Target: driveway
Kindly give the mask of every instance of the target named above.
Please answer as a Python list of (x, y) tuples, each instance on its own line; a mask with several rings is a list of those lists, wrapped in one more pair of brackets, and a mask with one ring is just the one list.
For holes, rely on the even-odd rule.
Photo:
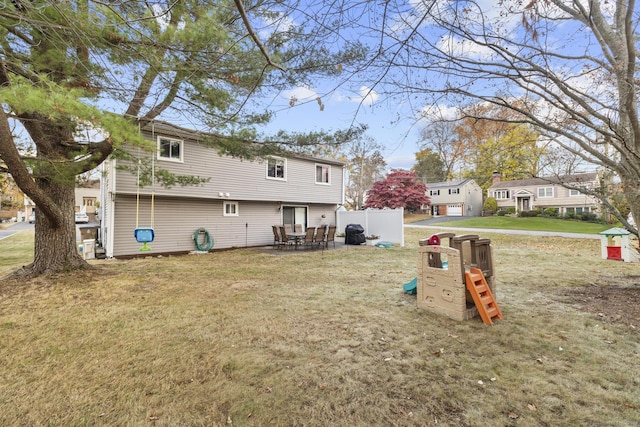
[(34, 225), (24, 221), (25, 222), (7, 223), (3, 223), (4, 229), (0, 229), (0, 240), (11, 236), (23, 230), (33, 230)]
[[(468, 219), (468, 217), (436, 217), (430, 219), (409, 224), (405, 224), (405, 227), (413, 228), (437, 229), (441, 231), (444, 229), (449, 229), (468, 232), (475, 234), (480, 233), (493, 233), (519, 235), (536, 236), (559, 237), (582, 239), (601, 239), (601, 235), (595, 234), (569, 233), (565, 232), (541, 231), (520, 230), (504, 229), (467, 228), (456, 228), (453, 223), (460, 220)], [(443, 223), (447, 223), (447, 227), (437, 227)]]

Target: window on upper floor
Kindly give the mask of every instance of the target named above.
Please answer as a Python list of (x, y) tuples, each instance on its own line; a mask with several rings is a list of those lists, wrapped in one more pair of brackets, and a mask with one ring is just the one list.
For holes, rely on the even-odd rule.
[(450, 195), (455, 194), (459, 194), (460, 192), (459, 188), (454, 188), (456, 189), (449, 189), (448, 191)]
[(553, 187), (546, 187), (542, 188), (537, 188), (537, 193), (538, 197), (542, 198), (546, 198), (553, 197), (554, 195)]
[(316, 175), (315, 182), (318, 183), (325, 184), (329, 184), (330, 182), (330, 166), (326, 165), (316, 164)]
[(572, 196), (580, 196), (585, 194), (583, 193), (582, 193), (578, 190), (574, 189), (570, 189), (569, 191), (569, 195)]
[(440, 191), (439, 189), (437, 190), (430, 190), (430, 196), (435, 196), (440, 195)]
[(510, 197), (509, 190), (495, 190), (493, 193), (493, 197), (497, 200), (502, 200), (509, 199)]
[(224, 201), (223, 204), (223, 216), (239, 216), (239, 209), (238, 202)]
[(158, 137), (158, 159), (174, 161), (179, 162), (183, 162), (183, 141), (181, 140), (163, 137)]
[(286, 180), (286, 159), (273, 157), (267, 159), (267, 178), (272, 179)]

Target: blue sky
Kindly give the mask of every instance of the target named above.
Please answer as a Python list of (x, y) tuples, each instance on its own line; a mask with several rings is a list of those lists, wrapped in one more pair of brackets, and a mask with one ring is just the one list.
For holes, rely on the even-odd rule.
[[(270, 109), (275, 112), (275, 117), (267, 128), (268, 132), (280, 129), (296, 132), (345, 129), (354, 124), (366, 124), (369, 128), (366, 135), (372, 138), (383, 147), (382, 153), (389, 169), (394, 168), (410, 169), (415, 162), (415, 154), (418, 150), (419, 130), (411, 116), (411, 112), (401, 106), (390, 104), (367, 88), (361, 86), (361, 91), (369, 96), (364, 96), (360, 93), (348, 93), (342, 89), (323, 97), (322, 90), (314, 88), (298, 87), (284, 92), (274, 99)], [(319, 95), (325, 107), (322, 112), (316, 100)], [(298, 100), (293, 107), (289, 105), (292, 96)], [(323, 85), (330, 88), (332, 81), (324, 81)]]
[[(422, 62), (423, 57), (419, 54), (403, 60), (410, 61), (410, 75), (387, 73), (382, 63), (382, 73), (392, 82), (400, 82), (416, 89), (419, 93), (403, 92), (380, 78), (379, 85), (371, 87), (375, 83), (366, 81), (367, 74), (345, 71), (337, 77), (315, 81), (312, 86), (293, 86), (272, 98), (263, 99), (263, 105), (275, 114), (273, 120), (263, 131), (269, 135), (281, 130), (292, 132), (333, 131), (347, 128), (353, 125), (364, 124), (369, 128), (366, 134), (383, 147), (382, 152), (389, 169), (397, 168), (410, 169), (415, 162), (415, 154), (419, 149), (421, 127), (427, 124), (424, 120), (421, 124), (417, 119), (418, 112), (436, 116), (442, 115), (449, 118), (459, 105), (437, 105), (442, 99), (432, 100), (433, 104), (428, 104), (426, 85), (433, 87), (442, 85), (437, 75), (426, 75)], [(386, 36), (382, 38), (375, 30), (368, 35), (351, 33), (362, 42), (372, 34), (376, 37), (370, 40), (374, 55), (381, 48), (391, 57), (400, 52), (402, 45), (398, 40), (403, 40), (417, 29), (425, 39), (434, 39), (438, 47), (454, 56), (463, 56), (471, 58), (489, 58), (492, 54), (492, 50), (472, 42), (463, 40), (437, 30), (429, 19), (421, 20), (426, 8), (432, 2), (421, 0), (405, 0), (397, 3), (398, 7), (389, 12), (387, 19)], [(501, 8), (492, 0), (479, 0), (473, 4), (482, 9), (484, 16), (483, 25), (495, 24), (498, 31), (503, 34), (509, 34), (518, 26), (521, 16), (517, 14), (501, 14)], [(370, 15), (360, 17), (365, 21), (370, 20), (371, 28), (378, 28), (374, 8)], [(434, 4), (442, 7), (441, 13), (446, 14), (446, 7), (452, 0), (436, 0)], [(504, 90), (502, 86), (479, 86), (476, 90)], [(264, 22), (260, 32), (273, 30), (269, 22)], [(397, 94), (388, 99), (381, 95), (386, 89)], [(340, 34), (340, 41), (347, 34), (355, 29), (347, 29)], [(553, 34), (547, 34), (546, 43), (554, 42)], [(305, 10), (305, 16), (313, 16), (312, 12)], [(317, 101), (318, 97), (323, 102), (322, 110)], [(546, 106), (550, 114), (554, 113), (551, 107)], [(278, 25), (287, 26), (286, 19)], [(177, 124), (191, 127), (178, 120)], [(514, 92), (514, 98), (523, 92)], [(585, 80), (584, 85), (590, 85), (589, 81)], [(323, 8), (326, 2), (319, 3)], [(365, 34), (368, 27), (364, 25)], [(476, 82), (471, 80), (469, 86)], [(457, 83), (452, 80), (447, 83)]]
[[(366, 86), (375, 84), (363, 80), (366, 76), (354, 75), (352, 81), (343, 82), (337, 89), (339, 79), (349, 78), (345, 75), (331, 80), (318, 81), (316, 87), (293, 87), (273, 99), (269, 108), (277, 114), (267, 129), (274, 132), (280, 129), (297, 132), (344, 129), (353, 124), (365, 123), (369, 128), (367, 134), (384, 147), (382, 152), (389, 169), (396, 168), (410, 169), (415, 163), (415, 153), (419, 150), (420, 130), (428, 122), (416, 120), (419, 112), (428, 116), (453, 118), (459, 105), (451, 104), (439, 104), (443, 99), (433, 100), (429, 103), (426, 85), (430, 87), (442, 86), (441, 76), (432, 73), (427, 75), (427, 66), (421, 73), (421, 57), (404, 58), (411, 63), (411, 76), (405, 76), (402, 72), (392, 77), (393, 71), (389, 72), (389, 80), (404, 83), (409, 87), (415, 87), (419, 93), (406, 93), (388, 86), (382, 81), (371, 90)], [(387, 17), (387, 33), (394, 34), (385, 38), (381, 47), (390, 55), (400, 52), (397, 41), (402, 40), (412, 32), (412, 26), (418, 27), (421, 37), (434, 40), (438, 47), (452, 55), (485, 61), (493, 58), (494, 52), (485, 46), (439, 31), (429, 19), (419, 21), (430, 2), (422, 0), (408, 0)], [(474, 23), (474, 6), (482, 10), (483, 20), (479, 20), (474, 24), (492, 27), (495, 32), (504, 36), (520, 30), (522, 15), (518, 13), (507, 13), (493, 0), (478, 0), (467, 5), (446, 0), (436, 0), (437, 9), (446, 16), (446, 5), (450, 3), (457, 7), (469, 8), (470, 22)], [(577, 46), (573, 43), (590, 43), (587, 39), (582, 39), (575, 26), (559, 20), (544, 37), (544, 42), (554, 49), (561, 51), (566, 48), (572, 54)], [(571, 79), (571, 84), (577, 88), (584, 87), (585, 92), (594, 91), (593, 72), (587, 78), (578, 70), (567, 69), (563, 63), (550, 64), (560, 73)], [(507, 88), (491, 79), (481, 81), (467, 80), (469, 87), (477, 86), (472, 90), (492, 92), (505, 90), (515, 99), (525, 93), (523, 89), (513, 85)], [(541, 115), (553, 116), (558, 113), (555, 106), (542, 103), (539, 107)], [(557, 8), (549, 6), (547, 11), (551, 17), (562, 15)], [(381, 95), (386, 88), (397, 95), (387, 100)], [(317, 96), (322, 99), (325, 108), (321, 111), (316, 101)], [(604, 92), (610, 88), (601, 84), (595, 87)], [(292, 96), (298, 100), (292, 108), (289, 104)], [(373, 48), (379, 39), (379, 35), (372, 42)], [(452, 84), (456, 84), (456, 80), (446, 80)], [(455, 79), (455, 72), (449, 78)], [(564, 35), (572, 36), (565, 40)], [(358, 39), (364, 40), (365, 34)]]

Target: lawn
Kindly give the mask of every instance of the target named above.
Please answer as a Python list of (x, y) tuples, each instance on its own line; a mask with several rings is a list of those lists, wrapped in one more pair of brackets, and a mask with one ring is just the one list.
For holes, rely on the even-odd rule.
[[(92, 262), (97, 270), (64, 274), (18, 283), (4, 279), (0, 285), (0, 358), (3, 362), (0, 386), (0, 425), (257, 426), (524, 426), (640, 425), (640, 318), (616, 315), (588, 310), (586, 297), (575, 298), (592, 289), (640, 290), (637, 265), (601, 260), (598, 240), (481, 234), (492, 239), (497, 277), (497, 301), (505, 317), (488, 327), (478, 319), (457, 322), (416, 308), (416, 296), (404, 294), (401, 285), (416, 276), (417, 241), (426, 236), (424, 229), (406, 229), (406, 246), (387, 249), (364, 246), (338, 250), (273, 252), (268, 250), (244, 249), (209, 254)], [(17, 247), (32, 244), (32, 234), (25, 232), (0, 242), (0, 273), (28, 262), (31, 255)], [(7, 258), (9, 251), (23, 255)]]
[(597, 234), (602, 231), (609, 229), (614, 225), (608, 224), (591, 223), (577, 220), (566, 220), (542, 217), (525, 217), (525, 218), (505, 216), (492, 216), (490, 217), (477, 217), (443, 223), (438, 223), (438, 226), (449, 227), (475, 228), (498, 229), (521, 230), (562, 232), (591, 234)]

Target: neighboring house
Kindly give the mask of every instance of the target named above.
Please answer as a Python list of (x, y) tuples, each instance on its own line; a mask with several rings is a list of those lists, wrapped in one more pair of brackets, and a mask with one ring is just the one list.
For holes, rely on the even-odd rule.
[[(205, 230), (213, 240), (213, 249), (267, 245), (273, 243), (272, 224), (301, 224), (305, 227), (323, 224), (335, 224), (335, 211), (343, 201), (343, 162), (295, 155), (287, 158), (274, 156), (262, 161), (249, 161), (222, 155), (203, 141), (208, 135), (159, 121), (155, 121), (141, 130), (144, 136), (158, 144), (154, 160), (156, 167), (166, 169), (176, 174), (209, 178), (208, 182), (194, 186), (165, 188), (158, 185), (138, 188), (136, 175), (117, 168), (117, 160), (112, 159), (104, 163), (102, 178), (102, 201), (100, 207), (102, 244), (108, 257), (155, 253), (178, 253), (196, 250), (194, 235), (200, 229)], [(149, 252), (140, 252), (141, 245), (134, 237), (135, 226), (146, 227), (153, 226), (155, 237)], [(140, 195), (138, 208), (137, 197), (138, 189)]]
[(12, 219), (16, 220), (20, 217), (20, 213), (19, 209), (21, 209), (24, 203), (24, 197), (22, 191), (17, 186), (9, 174), (6, 181), (0, 190), (0, 221)]
[(493, 176), (493, 184), (488, 190), (488, 196), (495, 198), (500, 209), (513, 208), (517, 211), (525, 211), (551, 208), (556, 210), (561, 216), (569, 213), (578, 214), (599, 212), (600, 204), (597, 198), (583, 193), (577, 189), (570, 189), (563, 187), (561, 183), (577, 188), (594, 189), (599, 187), (599, 177), (597, 173), (585, 173), (569, 175), (562, 177), (536, 178), (508, 181), (501, 181), (499, 173), (495, 172)]
[(100, 199), (100, 181), (89, 184), (91, 186), (75, 188), (75, 211), (86, 213), (88, 216), (90, 221), (97, 221), (97, 211)]
[(482, 214), (483, 198), (483, 193), (481, 187), (472, 179), (465, 180), (434, 183), (427, 184), (427, 195), (431, 198), (430, 209), (430, 213), (434, 216), (479, 216)]
[[(85, 212), (89, 217), (89, 221), (97, 221), (97, 211), (100, 199), (101, 199), (100, 182), (99, 181), (94, 183), (89, 187), (79, 187), (75, 189), (75, 212)], [(28, 196), (24, 195), (24, 210), (25, 214), (24, 218), (29, 218), (32, 213), (36, 211), (36, 207), (33, 201)]]

